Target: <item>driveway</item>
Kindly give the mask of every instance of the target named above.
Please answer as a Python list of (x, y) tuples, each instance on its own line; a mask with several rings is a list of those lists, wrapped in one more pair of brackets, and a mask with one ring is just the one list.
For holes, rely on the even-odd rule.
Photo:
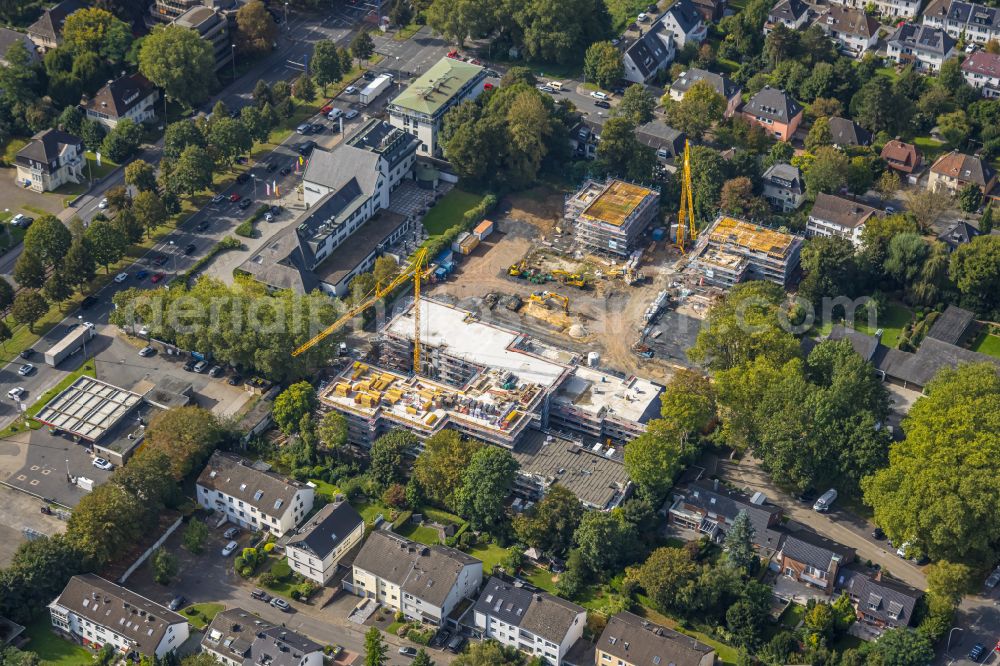
[(823, 536), (855, 549), (859, 560), (869, 560), (880, 565), (888, 574), (920, 590), (926, 590), (926, 579), (922, 570), (911, 563), (898, 557), (885, 541), (876, 541), (869, 536), (874, 526), (866, 520), (836, 507), (827, 514), (821, 514), (812, 510), (810, 505), (797, 502), (775, 486), (753, 458), (749, 456), (740, 461), (719, 461), (719, 474), (739, 486), (746, 487), (751, 494), (756, 491), (764, 493), (770, 502), (781, 507), (787, 517), (811, 528)]

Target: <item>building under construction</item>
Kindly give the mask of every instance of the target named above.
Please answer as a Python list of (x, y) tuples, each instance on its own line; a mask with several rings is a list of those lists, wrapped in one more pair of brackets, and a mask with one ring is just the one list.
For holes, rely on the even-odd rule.
[(726, 288), (746, 280), (767, 280), (785, 287), (798, 265), (803, 241), (799, 236), (780, 232), (726, 216), (720, 216), (709, 229), (701, 233), (698, 244), (692, 255), (690, 266), (701, 275), (705, 283)]
[(603, 183), (589, 179), (580, 190), (566, 201), (564, 217), (575, 225), (577, 241), (584, 247), (593, 251), (627, 257), (635, 248), (637, 239), (657, 214), (660, 195), (657, 190), (615, 179)]
[(390, 428), (403, 427), (424, 438), (448, 426), (472, 438), (514, 449), (529, 430), (557, 431), (592, 443), (613, 447), (644, 432), (646, 422), (659, 413), (660, 386), (636, 377), (620, 378), (580, 364), (575, 354), (545, 346), (513, 331), (479, 321), (466, 311), (428, 299), (421, 299), (421, 375), (412, 374), (414, 325), (412, 305), (393, 318), (383, 330), (381, 367), (357, 362), (340, 374), (320, 396), (323, 402), (347, 417), (351, 443), (367, 446)]

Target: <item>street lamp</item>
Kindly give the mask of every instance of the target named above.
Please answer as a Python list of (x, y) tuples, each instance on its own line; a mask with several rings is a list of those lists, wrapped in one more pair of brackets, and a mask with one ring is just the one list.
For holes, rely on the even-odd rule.
[(960, 627), (954, 627), (949, 631), (948, 638), (946, 648), (946, 654), (950, 649), (952, 638), (953, 632), (958, 631), (965, 631)]
[(236, 45), (231, 43), (232, 55), (233, 71), (234, 83), (237, 77), (235, 51)]
[(284, 4), (284, 13), (286, 29), (286, 32), (290, 31), (290, 29), (288, 21), (288, 11), (289, 3), (286, 1)]
[(172, 249), (171, 250), (173, 269), (175, 275), (177, 271), (176, 266), (176, 258), (177, 248), (175, 243), (172, 239), (168, 241)]

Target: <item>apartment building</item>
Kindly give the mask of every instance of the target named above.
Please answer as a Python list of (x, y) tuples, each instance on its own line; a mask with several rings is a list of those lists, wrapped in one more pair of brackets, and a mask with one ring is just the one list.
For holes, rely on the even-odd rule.
[(390, 102), (388, 108), (389, 120), (392, 125), (418, 138), (420, 142), (419, 154), (437, 157), (442, 155), (443, 149), (438, 140), (438, 135), (443, 125), (443, 119), (447, 112), (464, 101), (475, 98), (482, 92), (486, 75), (485, 68), (445, 56), (419, 77), (405, 90)]
[(344, 583), (354, 594), (374, 600), (394, 610), (402, 612), (407, 618), (441, 626), (463, 599), (473, 599), (482, 582), (483, 566), (481, 561), (455, 549), (438, 545), (428, 546), (406, 539), (387, 530), (376, 530), (368, 537), (354, 561), (352, 583)]
[(798, 129), (803, 117), (803, 107), (784, 91), (765, 86), (746, 103), (742, 110), (743, 117), (750, 123), (760, 126), (769, 134), (782, 141), (789, 141)]
[(728, 288), (744, 280), (761, 279), (785, 286), (798, 266), (803, 241), (801, 237), (777, 231), (726, 216), (720, 216), (709, 229), (701, 233), (695, 249), (690, 255), (690, 267), (703, 278), (706, 283), (721, 287)]
[(780, 544), (780, 534), (778, 529), (784, 516), (781, 508), (767, 502), (767, 498), (760, 492), (750, 495), (728, 488), (717, 480), (699, 480), (689, 484), (686, 488), (675, 494), (667, 514), (669, 523), (697, 534), (702, 534), (717, 542), (721, 542), (737, 517), (742, 513), (746, 513), (754, 528), (754, 545), (762, 550), (774, 552)]
[(314, 498), (314, 489), (298, 481), (286, 478), (269, 470), (265, 464), (253, 462), (229, 453), (215, 452), (197, 479), (197, 501), (204, 508), (221, 512), (231, 521), (251, 531), (265, 530), (279, 537), (294, 529), (311, 510)]
[(965, 187), (970, 184), (974, 184), (986, 195), (991, 192), (997, 181), (996, 173), (990, 165), (979, 157), (960, 153), (956, 150), (939, 157), (930, 168), (927, 187), (932, 190), (941, 190), (956, 196)]
[(487, 581), (473, 607), (473, 620), (476, 631), (484, 639), (492, 639), (556, 666), (562, 665), (564, 656), (582, 635), (586, 622), (586, 609), (515, 579), (493, 576)]
[(678, 76), (669, 87), (669, 95), (671, 99), (678, 102), (682, 100), (691, 86), (700, 81), (704, 81), (726, 100), (726, 108), (724, 116), (728, 118), (735, 114), (741, 102), (742, 89), (733, 81), (726, 76), (698, 68), (692, 67)]
[(982, 50), (978, 50), (966, 58), (962, 63), (961, 68), (965, 81), (971, 86), (980, 91), (983, 97), (990, 99), (1000, 97), (1000, 54), (993, 54)]
[(917, 71), (932, 73), (939, 71), (943, 62), (957, 56), (956, 40), (942, 29), (913, 23), (904, 23), (899, 25), (887, 41), (887, 56), (895, 62), (902, 65), (912, 64)]
[(99, 650), (109, 643), (120, 656), (138, 661), (139, 657), (162, 658), (182, 645), (189, 637), (189, 625), (183, 617), (142, 596), (93, 574), (85, 574), (72, 577), (58, 597), (48, 605), (52, 627), (55, 632), (94, 650)]
[(288, 541), (285, 548), (288, 562), (292, 570), (321, 585), (325, 585), (335, 576), (339, 563), (352, 548), (361, 542), (364, 535), (364, 520), (348, 502), (341, 501), (328, 504), (322, 508), (293, 536)]
[(139, 73), (135, 73), (110, 81), (98, 91), (92, 98), (86, 99), (80, 105), (89, 120), (99, 123), (110, 130), (115, 128), (121, 120), (128, 119), (138, 125), (152, 120), (155, 116), (155, 106), (159, 98), (159, 92), (155, 86)]
[(809, 531), (803, 529), (786, 536), (778, 553), (772, 563), (783, 576), (821, 590), (829, 595), (833, 593), (840, 569), (855, 560), (855, 550)]
[(865, 10), (869, 5), (874, 5), (876, 13), (886, 17), (895, 17), (905, 19), (915, 18), (919, 11), (923, 0), (873, 0), (831, 0), (832, 3), (854, 8), (854, 9)]
[(943, 30), (954, 39), (981, 44), (985, 44), (992, 40), (1000, 40), (1000, 10), (980, 4), (958, 0), (934, 0), (923, 13), (923, 24)]
[(651, 622), (629, 612), (623, 612), (610, 617), (596, 645), (594, 662), (597, 666), (711, 666), (715, 663), (715, 653), (713, 648), (697, 640)]
[(221, 13), (201, 3), (192, 7), (172, 21), (175, 25), (193, 30), (199, 35), (201, 39), (209, 43), (212, 47), (215, 60), (215, 69), (218, 71), (232, 62), (235, 50), (229, 32), (228, 19)]
[(616, 179), (611, 179), (605, 182), (588, 180), (579, 191), (567, 200), (564, 209), (564, 218), (575, 227), (578, 243), (586, 250), (626, 257), (636, 249), (638, 238), (657, 214), (660, 194), (658, 190)]
[(622, 55), (624, 70), (624, 76), (627, 80), (635, 83), (644, 84), (673, 62), (676, 52), (673, 35), (664, 25), (662, 21), (658, 20), (643, 34), (636, 40), (627, 46)]
[(797, 210), (805, 200), (806, 195), (804, 181), (800, 169), (786, 163), (779, 163), (771, 166), (764, 173), (762, 178), (763, 186), (763, 196), (773, 207), (785, 213)]
[(880, 24), (877, 20), (866, 14), (864, 10), (835, 4), (830, 6), (816, 23), (837, 43), (839, 51), (858, 59), (877, 45)]
[(18, 185), (38, 192), (52, 191), (67, 183), (81, 183), (84, 177), (83, 171), (85, 166), (83, 140), (62, 130), (48, 129), (35, 134), (31, 139), (16, 155), (15, 160)]
[(838, 236), (848, 240), (858, 248), (861, 244), (861, 235), (867, 222), (878, 213), (877, 209), (858, 202), (833, 195), (820, 193), (817, 197), (807, 219), (806, 230), (806, 236)]
[(277, 626), (242, 608), (231, 608), (218, 613), (206, 630), (200, 645), (202, 652), (210, 655), (226, 666), (322, 666), (324, 659), (323, 646), (295, 631), (288, 629), (283, 625)]

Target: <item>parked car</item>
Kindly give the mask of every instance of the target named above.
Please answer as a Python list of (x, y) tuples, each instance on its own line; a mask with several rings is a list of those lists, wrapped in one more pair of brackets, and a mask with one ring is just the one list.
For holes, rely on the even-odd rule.
[(610, 99), (606, 92), (600, 91), (593, 91), (589, 94), (592, 98), (600, 100), (605, 100)]
[(19, 356), (23, 359), (28, 359), (34, 354), (34, 350), (31, 348), (27, 348), (19, 352)]
[(13, 400), (19, 400), (24, 394), (26, 390), (22, 387), (14, 387), (7, 392), (8, 397)]
[(310, 134), (313, 130), (312, 129), (312, 125), (308, 123), (302, 123), (296, 128), (296, 132), (301, 135), (306, 135)]
[(610, 110), (611, 106), (609, 102), (604, 100), (598, 100), (593, 103), (596, 107)]
[(274, 162), (269, 162), (265, 164), (265, 170), (270, 173), (275, 171), (278, 167), (278, 165)]
[(351, 86), (347, 86), (344, 90), (344, 93), (349, 95), (358, 93), (358, 88), (352, 85), (349, 85)]
[(204, 232), (209, 228), (211, 224), (209, 220), (201, 220), (196, 227), (197, 232)]
[(451, 632), (446, 629), (440, 629), (432, 638), (429, 644), (432, 647), (437, 647), (444, 646), (448, 641), (451, 636)]
[(236, 183), (242, 184), (248, 182), (251, 178), (251, 174), (247, 172), (243, 172), (238, 175), (236, 179)]
[(140, 281), (144, 280), (144, 279), (150, 275), (149, 271), (144, 269), (139, 271), (136, 274), (136, 279)]
[(459, 635), (457, 635), (447, 642), (446, 649), (455, 654), (460, 653), (464, 647), (466, 642), (466, 637)]
[(335, 120), (339, 118), (339, 117), (343, 115), (343, 111), (338, 108), (332, 108), (326, 115), (327, 118), (331, 120)]
[(276, 608), (284, 612), (288, 612), (291, 611), (291, 607), (288, 602), (283, 599), (279, 597), (274, 597), (269, 602), (271, 606)]
[(838, 497), (838, 492), (834, 489), (829, 489), (820, 496), (813, 505), (813, 509), (818, 512), (828, 512), (830, 508)]
[(159, 282), (164, 279), (165, 275), (165, 274), (161, 272), (156, 272), (151, 278), (151, 282), (155, 284)]
[(98, 209), (104, 210), (108, 208), (109, 204), (108, 199), (106, 198), (102, 198), (98, 205)]
[(18, 370), (18, 375), (24, 377), (28, 376), (33, 373), (36, 369), (34, 365), (30, 363), (27, 363), (20, 366)]
[(250, 597), (266, 602), (270, 602), (272, 598), (268, 593), (263, 590), (259, 588), (255, 588), (251, 593)]
[(184, 254), (189, 255), (193, 254), (196, 250), (196, 245), (193, 243), (189, 243), (184, 249)]
[(172, 599), (168, 607), (170, 611), (176, 611), (183, 607), (187, 599), (180, 594)]
[(904, 541), (896, 550), (896, 554), (897, 556), (905, 559), (911, 545), (910, 541)]
[(349, 109), (345, 114), (345, 119), (350, 120), (356, 118), (359, 114), (358, 110), (353, 109)]
[(221, 552), (223, 557), (227, 557), (233, 553), (238, 547), (238, 543), (233, 540), (228, 542)]
[(249, 198), (242, 200), (239, 204), (239, 208), (243, 210), (247, 209), (254, 202), (250, 199)]
[(243, 382), (241, 375), (237, 373), (232, 375), (226, 383), (231, 386), (236, 386)]
[(119, 283), (123, 283), (128, 279), (129, 275), (127, 272), (123, 272), (116, 275), (113, 282)]
[(223, 370), (221, 366), (217, 365), (212, 366), (208, 373), (210, 377), (218, 377), (223, 374)]
[(282, 167), (278, 173), (282, 176), (286, 176), (291, 173), (292, 169), (291, 167), (285, 166), (287, 167)]
[(223, 533), (223, 537), (227, 539), (233, 540), (240, 532), (239, 528), (235, 527), (230, 527)]
[(537, 86), (537, 89), (542, 92), (549, 93), (554, 93), (555, 89), (548, 85), (541, 84)]
[(985, 582), (986, 586), (991, 589), (995, 588), (1000, 582), (1000, 566), (998, 566), (988, 577)]
[(168, 257), (164, 254), (158, 254), (152, 259), (152, 263), (157, 266), (163, 266), (167, 261)]
[(155, 354), (155, 349), (150, 346), (144, 346), (139, 352), (139, 357), (149, 357)]
[(212, 199), (212, 203), (217, 204), (222, 202), (226, 200), (224, 195), (220, 193), (221, 194), (216, 194)]
[(238, 202), (242, 198), (240, 194), (236, 193), (232, 193), (229, 198), (230, 203), (231, 202)]
[(970, 651), (968, 657), (971, 661), (978, 662), (982, 658), (985, 651), (985, 646), (981, 643), (976, 643)]
[(320, 113), (324, 115), (328, 114), (333, 108), (333, 106), (331, 105), (325, 105), (325, 106), (321, 108)]
[(366, 80), (370, 80), (368, 81), (374, 80), (377, 76), (378, 75), (374, 72), (369, 70), (364, 72), (363, 77)]
[(84, 310), (88, 309), (93, 306), (100, 300), (96, 297), (91, 295), (86, 297), (81, 301), (80, 308)]
[(196, 363), (193, 368), (193, 372), (201, 374), (208, 368), (208, 364), (205, 360), (201, 360)]
[(876, 540), (882, 540), (885, 538), (885, 534), (881, 527), (875, 527), (871, 534), (872, 538)]
[(264, 220), (265, 222), (269, 222), (273, 221), (274, 217), (272, 213), (268, 212), (264, 214)]
[(107, 460), (101, 457), (97, 457), (92, 461), (92, 465), (96, 468), (106, 471), (110, 471), (113, 469), (113, 465)]
[(271, 206), (270, 211), (271, 214), (276, 216), (280, 214), (283, 210), (283, 206), (275, 204)]
[(412, 658), (417, 656), (418, 652), (416, 648), (409, 646), (403, 646), (405, 647), (400, 647), (398, 651), (401, 656), (408, 657)]
[(184, 364), (183, 368), (185, 371), (192, 372), (197, 362), (197, 361), (193, 360), (189, 360)]

